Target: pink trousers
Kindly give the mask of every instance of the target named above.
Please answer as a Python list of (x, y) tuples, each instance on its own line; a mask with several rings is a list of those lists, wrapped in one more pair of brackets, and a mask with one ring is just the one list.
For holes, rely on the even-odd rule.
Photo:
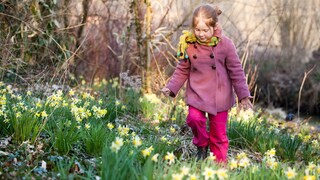
[(227, 158), (228, 146), (229, 144), (227, 134), (227, 127), (228, 111), (219, 112), (215, 116), (208, 113), (209, 119), (209, 133), (207, 130), (207, 119), (203, 111), (199, 110), (192, 106), (189, 106), (189, 112), (186, 121), (188, 125), (192, 130), (194, 136), (193, 139), (193, 144), (199, 147), (205, 147), (209, 145), (211, 151), (216, 157), (216, 161), (220, 163), (227, 163)]

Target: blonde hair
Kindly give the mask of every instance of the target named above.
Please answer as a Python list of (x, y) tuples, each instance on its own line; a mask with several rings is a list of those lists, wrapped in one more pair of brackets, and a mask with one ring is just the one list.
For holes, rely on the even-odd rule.
[(192, 23), (192, 28), (196, 27), (199, 21), (200, 16), (201, 17), (205, 19), (205, 22), (207, 26), (215, 27), (217, 22), (218, 22), (218, 16), (223, 12), (216, 6), (214, 7), (208, 4), (204, 4), (199, 6), (194, 10), (193, 14)]

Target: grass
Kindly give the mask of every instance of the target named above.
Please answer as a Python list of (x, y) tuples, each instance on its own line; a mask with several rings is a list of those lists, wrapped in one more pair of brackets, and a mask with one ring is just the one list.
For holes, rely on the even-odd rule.
[[(285, 179), (289, 177), (287, 168), (294, 168), (294, 179), (308, 178), (309, 176), (319, 178), (320, 167), (319, 160), (319, 137), (309, 134), (305, 131), (301, 132), (292, 131), (291, 133), (268, 121), (270, 117), (262, 116), (260, 112), (245, 112), (235, 113), (235, 109), (231, 110), (229, 115), (228, 134), (231, 146), (228, 165), (224, 167), (219, 166), (209, 159), (197, 162), (193, 155), (194, 151), (191, 139), (191, 132), (185, 125), (186, 106), (183, 101), (164, 99), (155, 95), (143, 95), (130, 89), (123, 91), (121, 97), (117, 96), (118, 87), (109, 82), (103, 86), (100, 85), (97, 95), (87, 89), (76, 91), (56, 91), (47, 97), (41, 99), (28, 93), (19, 92), (20, 96), (12, 92), (8, 86), (2, 85), (0, 89), (1, 103), (1, 111), (0, 122), (1, 126), (0, 167), (0, 178), (40, 178), (49, 177), (63, 179), (92, 179), (98, 177), (105, 179), (173, 179), (198, 177), (198, 179), (214, 178), (223, 179)], [(232, 149), (241, 149), (236, 154)], [(4, 141), (12, 136), (12, 141)]]

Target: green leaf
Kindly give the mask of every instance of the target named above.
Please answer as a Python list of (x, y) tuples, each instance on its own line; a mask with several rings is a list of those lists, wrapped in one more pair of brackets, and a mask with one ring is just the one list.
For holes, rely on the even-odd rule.
[(145, 163), (143, 167), (143, 178), (141, 179), (146, 179), (151, 180), (153, 179), (154, 167), (153, 163), (151, 159), (152, 156), (150, 156)]

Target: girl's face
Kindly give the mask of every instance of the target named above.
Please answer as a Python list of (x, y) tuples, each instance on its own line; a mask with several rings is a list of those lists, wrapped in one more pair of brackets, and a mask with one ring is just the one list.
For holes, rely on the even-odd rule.
[(197, 24), (194, 28), (194, 33), (197, 39), (201, 41), (202, 42), (206, 42), (210, 41), (214, 34), (214, 28), (210, 26), (207, 26), (203, 18), (200, 18)]

